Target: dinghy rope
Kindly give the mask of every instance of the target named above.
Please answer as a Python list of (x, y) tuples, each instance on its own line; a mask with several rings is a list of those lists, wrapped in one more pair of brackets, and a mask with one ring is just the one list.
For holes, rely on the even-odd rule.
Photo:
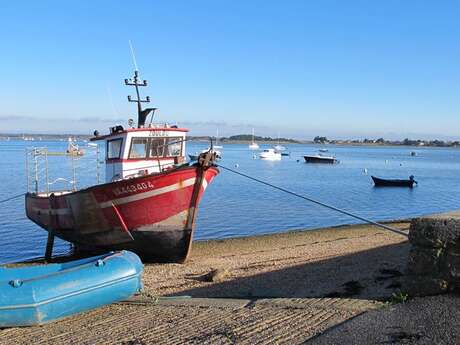
[(233, 173), (254, 181), (265, 185), (286, 193), (308, 201), (313, 203), (335, 211), (349, 216), (384, 229), (398, 234), (403, 236), (408, 237), (408, 234), (400, 230), (390, 226), (376, 222), (364, 217), (354, 214), (350, 212), (328, 204), (322, 202), (307, 196), (299, 194), (289, 190), (259, 179), (237, 171), (233, 169), (224, 166), (220, 164), (214, 163), (218, 167)]

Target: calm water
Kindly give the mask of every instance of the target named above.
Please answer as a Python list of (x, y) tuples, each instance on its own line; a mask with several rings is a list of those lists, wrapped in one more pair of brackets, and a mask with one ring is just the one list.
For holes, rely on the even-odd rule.
[[(288, 147), (291, 157), (283, 157), (282, 161), (272, 162), (253, 159), (253, 152), (248, 150), (246, 145), (224, 145), (221, 164), (291, 190), (375, 220), (389, 220), (451, 210), (460, 208), (460, 149), (416, 148), (417, 156), (412, 157), (408, 154), (414, 148), (404, 147), (352, 147), (328, 146), (329, 151), (337, 156), (340, 161), (338, 165), (319, 165), (303, 163), (302, 155), (317, 152), (318, 147), (311, 145), (292, 145)], [(357, 222), (353, 219), (314, 205), (223, 170), (208, 188), (201, 203), (197, 223), (195, 239), (221, 238), (278, 232), (294, 229), (308, 229)], [(0, 204), (0, 263), (22, 260), (43, 255), (46, 242), (46, 232), (25, 218), (23, 198)], [(47, 146), (51, 152), (65, 150), (67, 142), (41, 142), (5, 141), (0, 143), (0, 177), (3, 185), (0, 191), (0, 200), (26, 191), (25, 148), (29, 146)], [(96, 180), (96, 149), (87, 148), (87, 154), (72, 163), (72, 159), (63, 157), (49, 157), (49, 180), (53, 181), (60, 177), (72, 180), (71, 171), (72, 164), (76, 164), (78, 187), (94, 184)], [(396, 188), (373, 188), (370, 174), (384, 177), (405, 178), (413, 174), (420, 185), (414, 189)], [(205, 144), (189, 143), (187, 151), (192, 153), (205, 148)], [(58, 240), (54, 252), (66, 252), (70, 245)], [(59, 179), (54, 185), (64, 187), (69, 183)]]

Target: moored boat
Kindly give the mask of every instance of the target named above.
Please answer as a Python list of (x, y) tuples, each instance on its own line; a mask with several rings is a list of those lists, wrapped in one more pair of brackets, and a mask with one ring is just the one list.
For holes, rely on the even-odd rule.
[(319, 155), (305, 155), (304, 158), (305, 162), (308, 163), (319, 163), (332, 164), (339, 163), (339, 162), (335, 157), (331, 156), (325, 156), (321, 155), (317, 154)]
[[(215, 143), (213, 146), (213, 149), (217, 151), (217, 150), (222, 149), (223, 149), (223, 145), (219, 144), (219, 132), (217, 128), (216, 132), (216, 136)], [(219, 152), (220, 154), (220, 151)]]
[(371, 176), (375, 186), (378, 187), (406, 187), (413, 188), (414, 184), (417, 184), (417, 181), (414, 180), (414, 176), (412, 175), (407, 179), (384, 179), (373, 176)]
[(260, 159), (267, 160), (281, 160), (281, 153), (277, 152), (273, 149), (264, 149), (259, 155)]
[(257, 150), (259, 149), (259, 145), (257, 143), (253, 142), (248, 146), (250, 150)]
[(75, 156), (81, 156), (85, 153), (84, 152), (83, 150), (79, 148), (78, 144), (71, 138), (73, 137), (69, 137), (68, 140), (68, 146), (66, 151), (66, 155)]
[(250, 150), (257, 150), (259, 149), (259, 145), (255, 142), (254, 137), (254, 127), (252, 130), (252, 140), (251, 144), (248, 145), (250, 146), (248, 146)]
[(110, 128), (109, 134), (101, 135), (96, 131), (92, 141), (103, 141), (106, 146), (106, 183), (79, 190), (43, 191), (36, 190), (26, 194), (26, 213), (29, 218), (48, 232), (74, 244), (77, 250), (103, 251), (125, 249), (131, 250), (142, 256), (145, 260), (153, 261), (184, 262), (190, 252), (199, 202), (205, 190), (219, 172), (214, 165), (215, 153), (209, 151), (199, 154), (197, 161), (192, 164), (185, 163), (185, 146), (187, 129), (169, 125), (145, 124), (147, 116), (154, 113), (156, 108), (141, 109), (141, 102), (149, 102), (149, 98), (143, 99), (139, 97), (139, 86), (147, 86), (147, 81), (140, 81), (136, 70), (133, 79), (125, 79), (125, 84), (136, 87), (137, 100), (128, 96), (129, 101), (137, 103), (138, 113), (137, 128), (133, 127), (134, 120), (128, 121), (129, 129), (119, 125)]
[(9, 327), (38, 325), (46, 323), (108, 304), (126, 299), (135, 293), (140, 291), (142, 287), (142, 276), (143, 266), (138, 256), (131, 252), (124, 251), (63, 263), (42, 265), (38, 264), (15, 267), (0, 267), (0, 328)]

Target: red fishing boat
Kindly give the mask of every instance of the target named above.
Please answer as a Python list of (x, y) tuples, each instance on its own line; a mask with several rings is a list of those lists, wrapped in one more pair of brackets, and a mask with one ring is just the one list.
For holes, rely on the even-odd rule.
[(125, 84), (135, 87), (137, 98), (133, 99), (128, 96), (128, 101), (137, 103), (138, 113), (138, 121), (135, 129), (133, 120), (128, 120), (129, 128), (118, 126), (112, 127), (107, 135), (101, 135), (96, 131), (92, 141), (104, 141), (106, 148), (106, 183), (95, 185), (81, 190), (38, 191), (26, 193), (26, 213), (29, 219), (49, 232), (47, 257), (52, 246), (54, 235), (75, 245), (76, 249), (109, 250), (127, 249), (136, 252), (146, 260), (153, 261), (184, 262), (190, 252), (199, 201), (207, 187), (219, 172), (213, 163), (215, 158), (212, 150), (201, 154), (193, 164), (185, 162), (186, 129), (175, 126), (146, 124), (147, 117), (154, 114), (155, 108), (142, 109), (141, 103), (150, 101), (148, 97), (140, 99), (139, 86), (147, 86), (147, 80), (140, 81), (136, 70), (133, 79), (125, 79)]

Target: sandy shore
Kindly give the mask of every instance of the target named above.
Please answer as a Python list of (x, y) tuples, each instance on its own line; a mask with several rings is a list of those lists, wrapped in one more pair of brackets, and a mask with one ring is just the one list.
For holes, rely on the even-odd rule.
[[(312, 231), (302, 231), (251, 237), (200, 242), (195, 243), (189, 260), (185, 265), (177, 264), (146, 264), (145, 269), (145, 289), (148, 294), (161, 296), (174, 295), (189, 295), (195, 297), (223, 297), (244, 298), (277, 297), (308, 297), (337, 296), (384, 299), (399, 288), (399, 277), (404, 271), (409, 245), (406, 237), (372, 226), (364, 225), (356, 225), (330, 228)], [(221, 270), (222, 278), (215, 282), (209, 282), (206, 276), (209, 272), (216, 269)], [(408, 230), (409, 222), (400, 222), (391, 224), (399, 229)]]
[[(322, 339), (318, 335), (368, 310), (379, 308), (382, 304), (373, 301), (386, 299), (399, 288), (399, 280), (404, 273), (409, 247), (406, 237), (367, 225), (358, 225), (245, 238), (196, 242), (190, 260), (185, 264), (146, 264), (144, 276), (145, 292), (131, 301), (111, 305), (42, 326), (0, 330), (0, 344), (61, 344), (65, 343), (84, 344), (275, 344), (281, 343), (301, 344), (310, 339)], [(409, 222), (399, 222), (391, 224), (399, 229), (408, 230)], [(158, 296), (184, 296), (198, 297), (192, 298), (157, 299)], [(210, 280), (209, 272), (218, 269), (215, 281)]]

